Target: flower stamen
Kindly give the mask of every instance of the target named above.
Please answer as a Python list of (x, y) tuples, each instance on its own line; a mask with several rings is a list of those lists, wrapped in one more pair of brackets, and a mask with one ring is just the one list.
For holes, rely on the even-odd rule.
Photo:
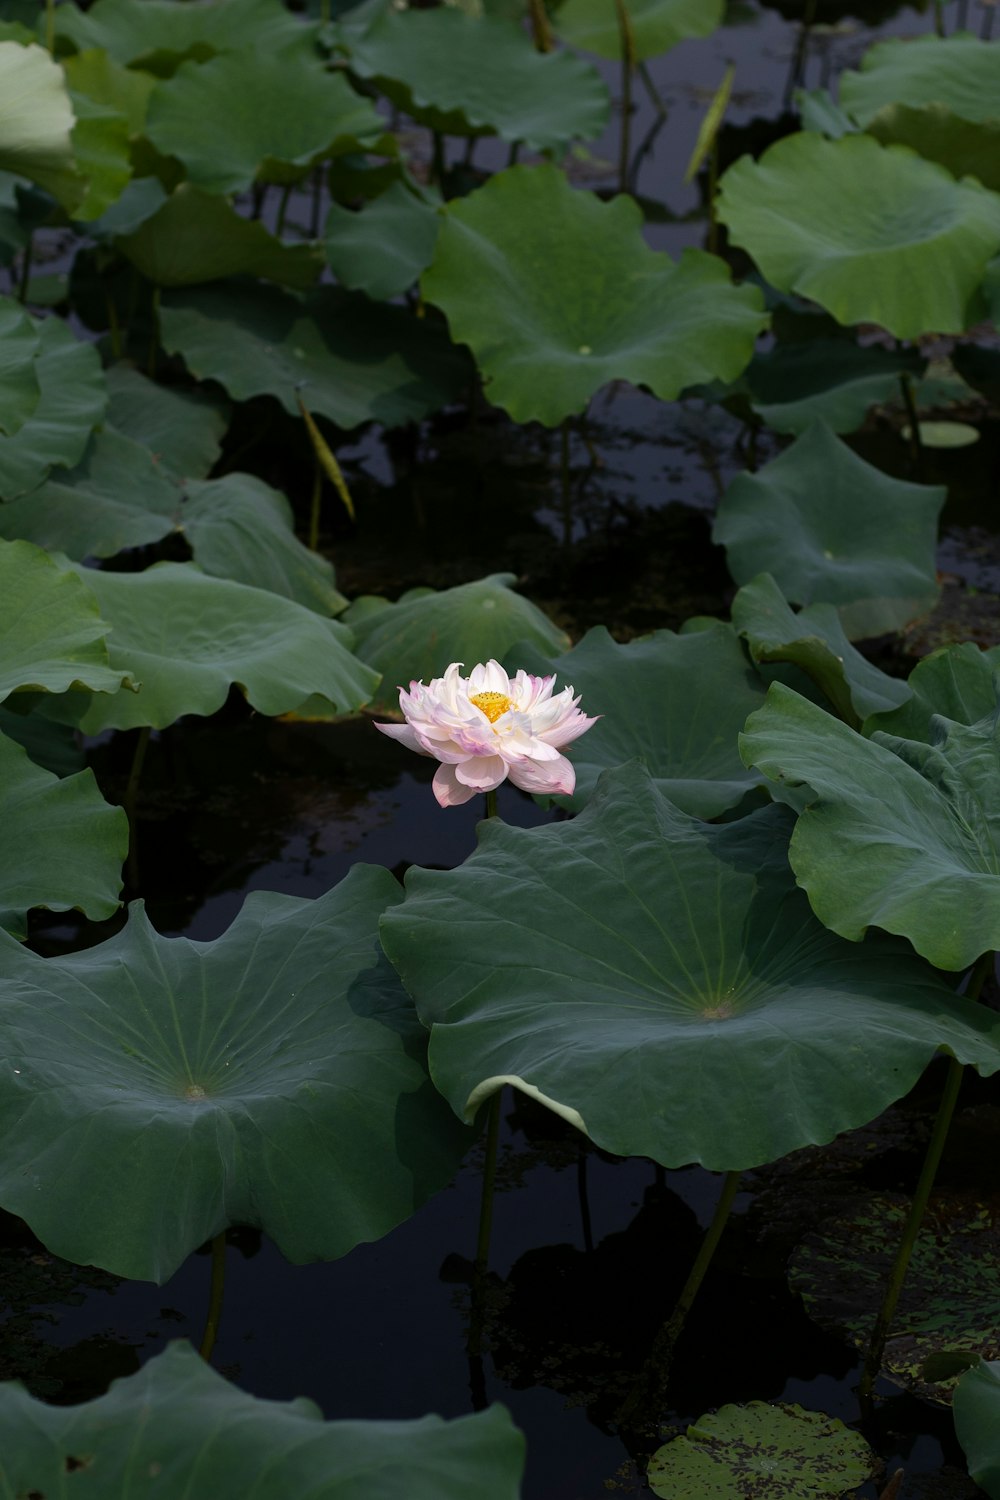
[(497, 691), (484, 691), (470, 696), (469, 701), (484, 713), (491, 724), (510, 709), (513, 701), (507, 696)]

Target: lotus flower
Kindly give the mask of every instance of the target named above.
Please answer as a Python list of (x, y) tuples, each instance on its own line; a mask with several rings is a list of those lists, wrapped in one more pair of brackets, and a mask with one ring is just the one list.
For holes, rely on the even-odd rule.
[(536, 677), (519, 670), (512, 679), (495, 660), (475, 666), (467, 679), (460, 674), (461, 662), (450, 665), (443, 676), (425, 684), (412, 680), (409, 691), (400, 688), (400, 705), (406, 724), (377, 723), (375, 727), (418, 753), (440, 761), (433, 780), (433, 791), (441, 807), (462, 805), (478, 792), (490, 792), (506, 779), (529, 793), (571, 794), (575, 787), (575, 769), (560, 750), (597, 722), (581, 713), (571, 685), (553, 696), (554, 676)]

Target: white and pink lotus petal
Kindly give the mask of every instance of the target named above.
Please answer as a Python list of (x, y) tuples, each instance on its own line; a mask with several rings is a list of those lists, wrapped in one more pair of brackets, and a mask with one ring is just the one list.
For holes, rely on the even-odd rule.
[(543, 762), (524, 760), (511, 764), (508, 773), (511, 782), (523, 790), (535, 795), (571, 795), (575, 788), (576, 779), (574, 767), (565, 756), (558, 755), (554, 761)]
[(461, 805), (468, 801), (477, 794), (476, 789), (460, 784), (457, 780), (454, 765), (439, 765), (432, 782), (432, 789), (440, 806), (445, 807)]

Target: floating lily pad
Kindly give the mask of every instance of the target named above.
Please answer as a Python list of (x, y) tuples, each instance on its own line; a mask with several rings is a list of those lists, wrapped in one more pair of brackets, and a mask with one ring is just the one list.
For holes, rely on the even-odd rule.
[[(883, 1358), (883, 1373), (930, 1401), (948, 1404), (955, 1388), (958, 1373), (942, 1362), (942, 1379), (927, 1379), (926, 1366), (934, 1375), (934, 1356), (953, 1351), (994, 1358), (1000, 1355), (1000, 1221), (995, 1204), (941, 1197), (930, 1203), (916, 1241)], [(823, 1327), (845, 1334), (860, 1349), (866, 1349), (903, 1233), (909, 1209), (907, 1200), (883, 1195), (866, 1199), (824, 1224), (801, 1243), (793, 1253), (789, 1268), (790, 1285), (802, 1296), (808, 1314)]]
[(570, 652), (553, 660), (524, 662), (512, 654), (508, 660), (512, 671), (520, 664), (539, 674), (556, 672), (559, 686), (571, 685), (582, 698), (582, 710), (602, 718), (571, 750), (577, 778), (574, 796), (549, 799), (577, 811), (588, 802), (602, 771), (641, 756), (659, 790), (685, 812), (701, 818), (713, 818), (737, 804), (761, 779), (746, 770), (739, 757), (737, 739), (748, 714), (762, 704), (766, 686), (749, 664), (732, 628), (715, 621), (702, 632), (676, 635), (667, 629), (620, 646), (603, 626), (592, 628)]
[(461, 661), (469, 671), (477, 663), (503, 657), (515, 642), (527, 641), (549, 658), (568, 646), (568, 638), (535, 605), (511, 589), (516, 575), (501, 573), (444, 591), (412, 590), (395, 603), (369, 596), (354, 601), (343, 617), (354, 633), (356, 656), (382, 675), (382, 683), (371, 707), (380, 711), (399, 709), (398, 689), (415, 680), (428, 681), (443, 674), (450, 662)]
[(967, 1457), (970, 1473), (992, 1500), (1000, 1500), (1000, 1361), (983, 1362), (962, 1378), (955, 1393), (953, 1406), (956, 1432)]
[(323, 415), (347, 430), (372, 419), (388, 427), (419, 419), (456, 397), (468, 383), (469, 367), (438, 326), (399, 307), (378, 303), (336, 287), (321, 287), (304, 300), (276, 288), (232, 283), (165, 294), (160, 317), (163, 347), (181, 356), (196, 378), (217, 380), (235, 400), (266, 394), (274, 396), (291, 415), (299, 416), (298, 394), (313, 414)]
[(299, 46), (264, 50), (255, 43), (204, 62), (183, 64), (172, 78), (157, 85), (149, 104), (146, 133), (158, 150), (183, 162), (189, 181), (207, 195), (243, 192), (256, 181), (294, 182), (305, 176), (313, 164), (336, 153), (364, 150), (386, 133), (386, 122), (369, 101), (355, 92), (342, 74), (329, 72), (310, 48)]
[(61, 911), (76, 907), (95, 921), (109, 917), (118, 909), (122, 866), (128, 850), (128, 820), (123, 809), (106, 804), (89, 769), (62, 779), (34, 764), (19, 744), (0, 733), (0, 818), (5, 832), (0, 858), (0, 926), (20, 939), (26, 935), (25, 913), (38, 906)]
[(352, 634), (345, 627), (288, 599), (226, 579), (210, 577), (192, 564), (161, 563), (142, 573), (84, 572), (87, 580), (110, 627), (109, 654), (112, 666), (131, 674), (142, 684), (140, 692), (93, 697), (80, 715), (80, 705), (62, 699), (60, 705), (87, 734), (106, 728), (165, 727), (184, 714), (211, 715), (223, 706), (231, 687), (237, 686), (256, 710), (271, 715), (293, 712), (308, 700), (328, 718), (355, 710), (371, 698), (379, 678), (351, 654)]
[(908, 680), (912, 697), (893, 712), (878, 712), (864, 724), (866, 735), (877, 729), (906, 739), (929, 740), (933, 733), (933, 719), (936, 714), (960, 724), (973, 725), (989, 715), (996, 706), (994, 675), (1000, 666), (1000, 645), (983, 651), (971, 641), (943, 648), (922, 659), (912, 671)]
[[(628, 0), (627, 12), (637, 60), (645, 60), (662, 54), (684, 39), (708, 37), (722, 21), (725, 8), (724, 0)], [(621, 28), (613, 0), (568, 0), (557, 11), (556, 24), (560, 37), (569, 43), (607, 58), (621, 58)]]
[(797, 343), (780, 343), (771, 350), (755, 356), (744, 376), (756, 414), (774, 431), (799, 435), (816, 419), (822, 419), (835, 433), (851, 433), (863, 423), (870, 407), (899, 397), (901, 373), (922, 374), (925, 362), (916, 351), (859, 345), (850, 339), (814, 339)]
[(246, 47), (249, 41), (265, 49), (301, 39), (302, 23), (277, 0), (208, 0), (192, 5), (178, 5), (175, 0), (98, 0), (84, 12), (71, 2), (58, 5), (55, 20), (56, 36), (82, 50), (101, 48), (122, 65), (143, 64), (156, 74), (169, 75), (186, 56), (205, 60), (218, 53)]
[(868, 715), (896, 709), (910, 698), (911, 690), (907, 684), (880, 671), (849, 643), (834, 606), (818, 604), (794, 613), (770, 574), (762, 574), (738, 591), (732, 606), (733, 627), (746, 640), (754, 662), (790, 662), (806, 673), (819, 687), (840, 717), (856, 726)]
[(259, 276), (298, 289), (306, 289), (316, 281), (322, 267), (318, 253), (308, 244), (284, 245), (258, 221), (242, 217), (229, 202), (182, 183), (173, 194), (132, 232), (115, 238), (116, 248), (145, 276), (159, 287), (176, 287), (220, 280), (237, 275)]
[(742, 758), (776, 782), (810, 787), (816, 797), (800, 815), (789, 849), (790, 864), (823, 924), (856, 942), (871, 925), (908, 937), (918, 951), (941, 969), (963, 970), (985, 950), (1000, 947), (1000, 750), (996, 709), (972, 727), (939, 719), (930, 744), (877, 732), (868, 740), (787, 688), (773, 684), (765, 707), (750, 717), (741, 740)]
[(36, 328), (20, 306), (11, 299), (1, 299), (0, 304), (0, 434), (8, 438), (17, 433), (37, 407), (40, 391), (34, 362), (40, 342)]
[(409, 869), (406, 901), (382, 918), (381, 940), (430, 1030), (431, 1076), (457, 1113), (471, 1119), (482, 1101), (508, 1083), (546, 1104), (612, 1153), (646, 1155), (670, 1168), (697, 1161), (714, 1170), (745, 1169), (866, 1122), (909, 1089), (940, 1045), (991, 1073), (1000, 1067), (1000, 1023), (982, 1007), (954, 993), (901, 942), (883, 939), (846, 945), (814, 919), (787, 866), (789, 813), (774, 805), (730, 824), (713, 825), (688, 817), (658, 792), (645, 770), (634, 763), (606, 773), (588, 806), (573, 820), (523, 831), (490, 819), (480, 825), (478, 850), (453, 872)]
[(650, 1460), (647, 1477), (652, 1492), (669, 1500), (739, 1500), (765, 1489), (770, 1500), (836, 1500), (870, 1478), (879, 1463), (865, 1439), (832, 1416), (788, 1404), (770, 1405), (756, 1401), (744, 1406), (727, 1406), (698, 1420), (683, 1434), (657, 1450)]
[(39, 485), (55, 465), (73, 465), (81, 457), (91, 433), (106, 412), (107, 394), (99, 357), (95, 348), (76, 339), (68, 326), (56, 317), (34, 321), (39, 344), (34, 366), (39, 389), (37, 404), (13, 436), (0, 437), (0, 499), (13, 499)]
[(797, 604), (829, 603), (835, 605), (847, 636), (854, 639), (896, 630), (930, 608), (937, 597), (936, 565), (937, 519), (947, 494), (944, 487), (911, 484), (891, 478), (857, 456), (822, 423), (817, 423), (758, 473), (737, 476), (719, 506), (712, 538), (726, 547), (729, 568), (738, 583), (746, 583), (763, 571), (772, 574), (785, 598)]
[(562, 151), (575, 139), (592, 140), (605, 129), (611, 105), (606, 87), (594, 67), (565, 52), (538, 53), (522, 28), (511, 21), (469, 15), (454, 7), (444, 6), (432, 10), (387, 8), (366, 31), (349, 35), (350, 69), (362, 78), (373, 79), (392, 100), (420, 120), (455, 134), (495, 133), (508, 142), (520, 141), (536, 151)]
[(362, 291), (375, 300), (390, 300), (408, 289), (432, 260), (440, 223), (437, 204), (398, 181), (358, 212), (332, 202), (325, 225), (326, 257), (338, 280), (349, 289)]
[(485, 379), (487, 396), (519, 422), (537, 420), (551, 426), (585, 409), (592, 395), (611, 380), (624, 379), (647, 387), (664, 400), (674, 399), (684, 387), (714, 379), (732, 380), (748, 363), (756, 336), (766, 324), (761, 295), (756, 287), (734, 287), (721, 259), (688, 249), (678, 263), (644, 245), (641, 212), (634, 200), (623, 195), (605, 203), (594, 194), (575, 190), (554, 166), (507, 169), (468, 197), (451, 202), (443, 216), (434, 262), (420, 283), (426, 298), (443, 308), (455, 339), (470, 346)]
[(17, 690), (32, 689), (59, 694), (73, 687), (114, 694), (128, 679), (124, 671), (111, 668), (105, 640), (110, 624), (101, 618), (98, 600), (77, 576), (61, 571), (46, 553), (24, 541), (0, 542), (0, 702)]
[(187, 1345), (175, 1341), (129, 1378), (114, 1380), (105, 1396), (79, 1405), (50, 1407), (13, 1382), (0, 1386), (0, 1427), (5, 1481), (20, 1494), (57, 1494), (68, 1473), (95, 1469), (107, 1494), (123, 1494), (153, 1476), (160, 1500), (181, 1500), (196, 1485), (209, 1490), (216, 1500), (238, 1500), (252, 1492), (255, 1500), (285, 1500), (293, 1494), (322, 1496), (324, 1500), (463, 1500), (518, 1500), (525, 1442), (500, 1405), (449, 1422), (433, 1415), (414, 1421), (325, 1422), (313, 1401), (302, 1398), (286, 1403), (254, 1399), (220, 1376)]
[(425, 1074), (422, 1028), (375, 940), (379, 913), (402, 897), (392, 876), (382, 869), (355, 866), (344, 881), (315, 902), (269, 892), (251, 892), (227, 933), (209, 944), (163, 938), (150, 926), (140, 903), (132, 903), (127, 929), (106, 942), (63, 958), (43, 959), (7, 940), (0, 994), (0, 1033), (6, 1065), (0, 1078), (0, 1113), (7, 1148), (0, 1171), (0, 1203), (24, 1218), (51, 1251), (75, 1262), (97, 1264), (122, 1276), (164, 1281), (205, 1240), (231, 1225), (259, 1225), (294, 1263), (339, 1257), (361, 1242), (379, 1239), (452, 1177), (467, 1142)]
[(851, 134), (832, 142), (806, 131), (778, 140), (758, 161), (743, 156), (721, 177), (717, 211), (732, 240), (750, 252), (766, 279), (782, 291), (792, 291), (816, 301), (844, 324), (872, 322), (907, 340), (929, 332), (960, 333), (981, 315), (974, 299), (988, 263), (1000, 247), (1000, 197), (971, 180), (958, 182), (944, 169), (901, 146), (883, 147), (866, 134)]

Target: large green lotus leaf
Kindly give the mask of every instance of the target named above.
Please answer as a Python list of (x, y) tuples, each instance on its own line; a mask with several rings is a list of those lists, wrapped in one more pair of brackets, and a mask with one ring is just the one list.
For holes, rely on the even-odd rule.
[(47, 554), (26, 541), (0, 542), (0, 702), (16, 690), (31, 689), (60, 694), (73, 687), (114, 694), (129, 680), (124, 671), (110, 667), (105, 640), (110, 625), (101, 616), (97, 599), (78, 577), (61, 571)]
[(625, 194), (605, 203), (593, 193), (576, 191), (555, 166), (518, 167), (496, 174), (484, 187), (447, 205), (433, 263), (422, 279), (423, 295), (446, 312), (453, 338), (470, 346), (484, 377), (487, 397), (518, 421), (538, 420), (551, 426), (584, 409), (597, 389), (617, 378), (646, 386), (664, 400), (674, 399), (684, 387), (713, 379), (731, 380), (743, 370), (766, 320), (761, 294), (755, 286), (733, 287), (724, 261), (700, 251), (686, 250), (679, 264), (644, 244), (641, 209)]
[(301, 290), (314, 284), (322, 267), (319, 255), (309, 244), (284, 245), (258, 220), (244, 219), (226, 199), (209, 195), (183, 182), (159, 209), (130, 234), (115, 238), (116, 248), (148, 279), (160, 287), (177, 287), (219, 280), (242, 274), (260, 276)]
[(305, 546), (295, 535), (293, 511), (285, 496), (251, 475), (236, 472), (214, 481), (189, 482), (178, 525), (189, 543), (198, 566), (213, 576), (232, 579), (289, 599), (326, 617), (345, 609), (348, 601), (335, 589), (333, 569), (330, 562)]
[(743, 156), (721, 177), (717, 211), (734, 242), (748, 250), (769, 282), (783, 292), (793, 291), (818, 303), (844, 324), (872, 322), (907, 340), (929, 332), (960, 333), (980, 316), (973, 301), (987, 265), (1000, 247), (1000, 197), (971, 180), (957, 182), (946, 170), (901, 146), (884, 147), (866, 134), (846, 135), (832, 142), (807, 131), (778, 140), (758, 161)]
[(108, 640), (110, 662), (142, 683), (140, 692), (94, 697), (78, 721), (85, 733), (97, 733), (106, 728), (165, 727), (186, 713), (207, 716), (221, 708), (232, 686), (237, 686), (255, 709), (270, 716), (291, 712), (311, 698), (331, 716), (356, 710), (373, 696), (379, 677), (350, 653), (353, 636), (344, 626), (284, 597), (226, 579), (212, 578), (191, 564), (161, 563), (143, 573), (84, 572), (111, 630)]
[(929, 104), (920, 109), (902, 105), (890, 105), (879, 111), (866, 128), (866, 132), (885, 144), (900, 144), (918, 152), (923, 157), (944, 167), (955, 177), (974, 177), (993, 192), (1000, 190), (1000, 168), (997, 161), (997, 152), (1000, 145), (1000, 118), (983, 124), (960, 119), (943, 105)]
[(43, 47), (4, 40), (0, 46), (0, 168), (27, 177), (62, 199), (75, 174), (72, 133), (74, 117), (63, 72)]
[(836, 606), (847, 635), (853, 639), (894, 631), (929, 609), (937, 598), (936, 564), (937, 520), (947, 494), (943, 486), (918, 485), (893, 479), (860, 458), (823, 424), (818, 422), (760, 471), (737, 476), (719, 505), (712, 538), (726, 548), (728, 567), (738, 583), (745, 584), (762, 572), (771, 573), (785, 598), (797, 604), (829, 603)]
[(291, 182), (305, 176), (311, 166), (327, 156), (370, 148), (386, 131), (386, 122), (369, 101), (356, 93), (342, 74), (327, 71), (318, 57), (301, 45), (270, 51), (251, 45), (203, 63), (185, 63), (172, 78), (157, 85), (150, 102), (145, 133), (159, 151), (182, 161), (191, 183), (208, 195), (244, 192), (257, 180)]
[(0, 926), (21, 939), (26, 934), (25, 913), (39, 905), (52, 910), (80, 909), (93, 920), (106, 919), (118, 909), (122, 866), (129, 848), (128, 819), (123, 809), (106, 804), (89, 769), (62, 780), (33, 763), (19, 744), (0, 733), (0, 817), (4, 829), (3, 852), (0, 856)]
[(810, 787), (817, 797), (799, 816), (788, 858), (822, 923), (854, 942), (872, 925), (908, 937), (918, 951), (941, 969), (962, 970), (987, 949), (1000, 947), (1000, 758), (996, 709), (972, 727), (940, 719), (930, 745), (877, 732), (868, 740), (790, 690), (775, 683), (764, 707), (750, 718), (740, 742), (743, 759), (775, 781)]
[(35, 365), (40, 340), (35, 326), (20, 306), (12, 299), (0, 299), (0, 434), (8, 438), (17, 433), (37, 407), (40, 391)]
[(502, 658), (517, 641), (528, 642), (548, 658), (567, 648), (568, 638), (539, 608), (511, 588), (516, 575), (500, 573), (443, 591), (413, 590), (394, 604), (370, 596), (354, 601), (343, 617), (354, 633), (356, 655), (383, 676), (381, 685), (371, 707), (380, 711), (399, 710), (398, 689), (415, 680), (427, 681), (442, 674), (453, 661), (463, 662), (468, 672), (475, 664)]
[(943, 648), (922, 659), (912, 671), (908, 680), (912, 696), (894, 711), (874, 713), (864, 724), (865, 735), (879, 729), (906, 739), (930, 740), (934, 732), (933, 719), (937, 715), (964, 725), (973, 725), (992, 713), (996, 704), (995, 674), (1000, 665), (1000, 645), (983, 651), (971, 641)]
[(397, 181), (371, 203), (354, 212), (335, 202), (330, 205), (325, 227), (326, 257), (338, 280), (349, 289), (362, 291), (376, 300), (390, 300), (408, 289), (432, 261), (440, 222), (436, 204)]
[(970, 1474), (992, 1500), (1000, 1500), (1000, 1361), (989, 1362), (981, 1361), (979, 1366), (969, 1371), (961, 1379), (954, 1395), (953, 1408), (956, 1431), (967, 1458)]
[(871, 406), (900, 396), (900, 375), (904, 372), (920, 377), (926, 363), (915, 350), (862, 346), (847, 338), (826, 339), (818, 338), (795, 343), (781, 343), (769, 351), (755, 355), (744, 376), (755, 412), (774, 431), (799, 435), (816, 419), (821, 419), (836, 433), (854, 432), (863, 422)]
[[(724, 0), (628, 0), (627, 11), (637, 60), (642, 61), (665, 52), (682, 40), (707, 37), (721, 24), (725, 9)], [(556, 18), (557, 31), (563, 40), (607, 58), (621, 58), (621, 27), (613, 0), (569, 0), (558, 9)]]
[(671, 1168), (698, 1161), (715, 1170), (746, 1169), (868, 1121), (911, 1086), (940, 1045), (990, 1073), (1000, 1067), (1000, 1021), (952, 991), (902, 943), (880, 936), (861, 945), (846, 944), (818, 923), (793, 882), (786, 855), (790, 814), (773, 805), (731, 824), (711, 825), (685, 815), (657, 790), (644, 769), (634, 763), (606, 773), (589, 804), (575, 820), (523, 831), (489, 819), (479, 827), (479, 848), (457, 871), (409, 870), (406, 901), (383, 918), (381, 939), (431, 1032), (429, 1055), (433, 1079), (457, 1112), (471, 1119), (482, 1100), (508, 1083), (543, 1101), (612, 1153), (645, 1155)]
[(751, 668), (731, 626), (713, 621), (705, 630), (677, 635), (665, 629), (621, 646), (603, 626), (592, 628), (570, 652), (553, 660), (521, 662), (511, 653), (508, 666), (523, 665), (538, 674), (556, 673), (558, 688), (571, 685), (582, 698), (581, 709), (601, 719), (570, 750), (578, 778), (573, 796), (550, 799), (578, 811), (590, 799), (602, 771), (641, 756), (659, 790), (686, 813), (711, 819), (739, 803), (761, 777), (747, 771), (739, 757), (737, 738), (749, 713), (762, 704), (766, 686)]
[[(920, 1228), (883, 1356), (883, 1373), (930, 1401), (948, 1404), (954, 1391), (955, 1375), (933, 1379), (930, 1357), (946, 1352), (1000, 1357), (1000, 1221), (995, 1204), (960, 1197), (932, 1199)], [(860, 1350), (867, 1347), (904, 1231), (910, 1206), (907, 1200), (880, 1194), (854, 1203), (805, 1238), (794, 1251), (788, 1268), (791, 1288), (802, 1296), (807, 1312), (820, 1325), (846, 1335)]]
[(72, 217), (81, 221), (95, 220), (117, 201), (132, 175), (129, 126), (126, 117), (114, 108), (95, 102), (86, 95), (73, 91), (71, 97), (76, 122), (72, 136), (76, 168), (81, 184), (72, 201)]
[(843, 720), (857, 727), (869, 715), (894, 709), (907, 702), (912, 694), (907, 684), (880, 671), (850, 644), (834, 606), (821, 603), (794, 613), (772, 577), (765, 572), (738, 591), (732, 606), (733, 627), (746, 641), (753, 660), (758, 663), (791, 662), (811, 677)]
[(0, 732), (26, 751), (31, 761), (62, 779), (86, 768), (86, 756), (79, 744), (74, 728), (47, 719), (35, 711), (21, 711), (28, 701), (26, 696), (9, 698), (0, 708)]
[(76, 339), (68, 326), (60, 318), (48, 318), (35, 323), (39, 345), (34, 367), (39, 387), (39, 399), (33, 411), (13, 436), (0, 437), (0, 499), (10, 500), (37, 487), (55, 465), (69, 466), (79, 461), (91, 433), (104, 415), (108, 398), (99, 356), (93, 347)]
[(703, 1417), (652, 1455), (646, 1478), (653, 1493), (668, 1500), (743, 1500), (748, 1495), (767, 1492), (768, 1500), (836, 1500), (870, 1478), (878, 1463), (866, 1440), (836, 1418), (789, 1404), (771, 1405), (755, 1400), (744, 1406), (727, 1406)]
[(229, 418), (229, 404), (222, 398), (160, 385), (126, 364), (116, 364), (105, 371), (108, 396), (107, 421), (120, 433), (146, 446), (161, 466), (179, 478), (203, 478), (217, 461)]
[(251, 43), (267, 49), (301, 38), (301, 22), (277, 0), (205, 0), (196, 4), (179, 4), (174, 0), (98, 0), (84, 12), (74, 4), (58, 5), (55, 20), (57, 38), (70, 43), (79, 50), (102, 49), (122, 65), (146, 62), (154, 73), (168, 75), (188, 55), (204, 60), (220, 52), (244, 48)]
[(75, 94), (83, 94), (93, 101), (110, 107), (125, 119), (129, 136), (139, 136), (144, 129), (150, 94), (155, 86), (155, 78), (151, 75), (118, 63), (102, 48), (92, 48), (63, 59), (63, 67), (68, 83)]
[(337, 287), (320, 287), (304, 300), (275, 288), (235, 282), (165, 294), (160, 315), (162, 345), (170, 352), (179, 354), (198, 380), (216, 379), (235, 400), (266, 394), (274, 396), (291, 415), (299, 415), (298, 394), (312, 413), (325, 416), (345, 430), (374, 419), (389, 428), (419, 419), (453, 400), (468, 384), (468, 367), (440, 328), (400, 307), (377, 303)]
[(160, 937), (134, 902), (124, 932), (98, 946), (58, 959), (42, 959), (7, 942), (0, 991), (0, 1034), (6, 1063), (0, 1093), (5, 1150), (0, 1170), (0, 1204), (22, 1216), (51, 1251), (75, 1262), (96, 1264), (123, 1276), (165, 1281), (195, 1247), (231, 1225), (259, 1225), (293, 1262), (335, 1258), (390, 1231), (452, 1177), (468, 1140), (427, 1079), (421, 1025), (376, 942), (377, 918), (401, 893), (391, 874), (379, 868), (355, 866), (344, 881), (316, 901), (254, 891), (227, 932), (208, 944)]
[(518, 1500), (525, 1442), (500, 1405), (449, 1422), (433, 1415), (414, 1421), (324, 1421), (318, 1408), (304, 1397), (287, 1403), (256, 1399), (220, 1376), (187, 1345), (176, 1341), (127, 1379), (114, 1380), (105, 1396), (71, 1407), (44, 1405), (13, 1381), (0, 1387), (0, 1479), (10, 1495), (66, 1495), (66, 1471), (85, 1475), (73, 1486), (91, 1490), (86, 1475), (93, 1468), (105, 1497), (155, 1491), (161, 1500), (179, 1500), (198, 1492), (218, 1500), (287, 1500), (292, 1495), (325, 1500), (494, 1500)]
[(420, 119), (429, 111), (431, 124), (446, 126), (451, 133), (494, 132), (505, 140), (522, 142), (536, 151), (563, 151), (573, 139), (592, 139), (601, 134), (609, 120), (610, 102), (606, 85), (592, 66), (566, 52), (539, 53), (521, 27), (508, 20), (473, 17), (456, 8), (446, 6), (429, 10), (388, 8), (367, 30), (349, 38), (350, 69), (362, 78), (374, 79), (393, 100)]
[(839, 81), (840, 103), (864, 127), (887, 105), (904, 104), (917, 109), (926, 105), (944, 105), (959, 118), (971, 122), (1000, 122), (1000, 50), (995, 43), (983, 41), (967, 33), (944, 37), (932, 35), (906, 39), (896, 38), (875, 43), (862, 58), (860, 71), (845, 70)]

